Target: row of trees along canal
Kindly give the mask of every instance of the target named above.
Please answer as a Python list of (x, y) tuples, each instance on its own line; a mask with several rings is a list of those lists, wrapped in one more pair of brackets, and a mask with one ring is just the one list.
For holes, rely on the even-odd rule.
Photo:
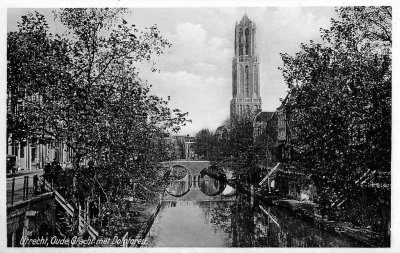
[[(283, 65), (281, 69), (285, 81), (288, 86), (288, 95), (284, 108), (288, 122), (288, 131), (296, 134), (296, 138), (292, 143), (292, 156), (290, 161), (282, 166), (291, 166), (307, 175), (315, 175), (318, 186), (319, 204), (329, 208), (339, 196), (345, 201), (341, 208), (332, 210), (331, 217), (361, 225), (386, 230), (390, 221), (390, 185), (391, 151), (391, 19), (392, 11), (390, 7), (343, 7), (336, 9), (339, 18), (332, 19), (330, 28), (321, 30), (322, 43), (311, 42), (307, 44), (301, 44), (300, 49), (295, 55), (281, 54)], [(206, 157), (211, 160), (216, 167), (229, 167), (238, 176), (247, 174), (251, 176), (260, 172), (256, 165), (263, 164), (270, 153), (277, 155), (276, 144), (277, 129), (275, 124), (270, 124), (259, 140), (254, 142), (251, 126), (235, 121), (227, 138), (218, 139), (207, 129), (201, 130), (197, 135), (196, 151), (198, 155)], [(369, 170), (386, 175), (385, 187), (360, 187), (360, 179)], [(247, 180), (258, 178), (249, 176)]]
[[(167, 101), (159, 97), (149, 94), (150, 85), (139, 77), (138, 66), (151, 66), (152, 72), (156, 71), (153, 58), (163, 53), (163, 49), (172, 45), (160, 33), (156, 26), (140, 30), (123, 19), (122, 15), (130, 12), (124, 9), (62, 9), (54, 12), (55, 22), (66, 31), (62, 35), (51, 34), (44, 16), (37, 12), (23, 16), (17, 31), (8, 33), (7, 42), (7, 91), (11, 96), (8, 104), (12, 109), (19, 100), (26, 105), (15, 114), (9, 113), (7, 120), (7, 133), (15, 140), (39, 138), (42, 143), (53, 141), (61, 141), (73, 151), (73, 169), (64, 171), (60, 181), (66, 186), (58, 188), (66, 198), (76, 205), (88, 198), (99, 199), (111, 205), (102, 205), (103, 213), (121, 214), (123, 200), (132, 196), (132, 183), (136, 183), (135, 196), (146, 201), (160, 191), (165, 183), (160, 175), (160, 162), (170, 159), (169, 145), (163, 139), (173, 131), (178, 131), (186, 122), (187, 113), (182, 113), (179, 109), (170, 110)], [(83, 169), (79, 166), (82, 159), (92, 159), (96, 165)]]

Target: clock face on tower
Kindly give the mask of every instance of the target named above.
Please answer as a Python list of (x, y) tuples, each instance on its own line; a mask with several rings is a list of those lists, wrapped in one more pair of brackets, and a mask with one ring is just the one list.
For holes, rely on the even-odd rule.
[(238, 25), (236, 22), (235, 29), (235, 53), (232, 64), (232, 93), (233, 97), (231, 101), (231, 118), (236, 117), (242, 117), (253, 114), (257, 111), (261, 109), (261, 101), (259, 85), (259, 72), (258, 70), (259, 66), (258, 57), (256, 54), (256, 43), (255, 38), (256, 26), (245, 14)]

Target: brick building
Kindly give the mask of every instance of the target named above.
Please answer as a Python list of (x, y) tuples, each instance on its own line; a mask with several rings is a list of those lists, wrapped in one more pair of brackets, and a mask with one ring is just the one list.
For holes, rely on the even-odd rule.
[[(9, 131), (7, 126), (7, 147), (6, 151), (7, 157), (15, 159), (15, 164), (14, 168), (18, 171), (34, 170), (43, 168), (47, 162), (51, 162), (55, 160), (60, 162), (61, 167), (71, 166), (72, 152), (64, 143), (63, 141), (58, 141), (44, 133), (40, 133), (32, 134), (28, 137), (18, 137), (15, 129)], [(38, 94), (34, 94), (21, 99), (16, 98), (12, 92), (8, 89), (7, 96), (7, 108), (8, 120), (15, 120), (21, 116), (27, 102), (32, 100), (41, 102), (42, 97)], [(7, 124), (11, 124), (9, 121)]]
[(173, 146), (173, 147), (175, 154), (176, 159), (180, 159), (193, 160), (196, 158), (195, 150), (194, 149), (195, 141), (195, 137), (191, 137), (189, 135), (185, 136), (172, 136), (168, 138), (167, 138)]

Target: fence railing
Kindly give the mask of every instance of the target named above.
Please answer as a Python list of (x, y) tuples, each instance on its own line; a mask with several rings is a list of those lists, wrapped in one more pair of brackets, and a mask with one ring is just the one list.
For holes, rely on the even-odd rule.
[(47, 191), (44, 186), (38, 175), (32, 176), (26, 176), (22, 177), (14, 178), (7, 180), (7, 205), (11, 204), (11, 205), (22, 201), (26, 201), (30, 199)]
[[(55, 195), (55, 199), (56, 201), (63, 209), (69, 217), (74, 217), (75, 212), (76, 212), (74, 208), (57, 190), (59, 188), (52, 186), (54, 185), (47, 182), (43, 177), (43, 180), (39, 180), (44, 183), (44, 188), (50, 191), (53, 191)], [(91, 226), (89, 222), (88, 215), (82, 210), (78, 210), (78, 229), (79, 235), (82, 235), (87, 231), (92, 238), (97, 238), (100, 234)]]

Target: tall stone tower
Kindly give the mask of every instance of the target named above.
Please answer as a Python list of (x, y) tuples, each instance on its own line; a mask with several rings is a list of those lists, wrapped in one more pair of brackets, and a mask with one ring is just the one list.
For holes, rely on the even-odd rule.
[(236, 118), (242, 118), (248, 115), (254, 114), (261, 109), (260, 85), (259, 78), (259, 64), (258, 57), (256, 54), (256, 44), (255, 40), (256, 26), (245, 14), (238, 25), (236, 21), (235, 30), (235, 54), (232, 63), (232, 93), (233, 97), (230, 103), (230, 113), (231, 119)]

